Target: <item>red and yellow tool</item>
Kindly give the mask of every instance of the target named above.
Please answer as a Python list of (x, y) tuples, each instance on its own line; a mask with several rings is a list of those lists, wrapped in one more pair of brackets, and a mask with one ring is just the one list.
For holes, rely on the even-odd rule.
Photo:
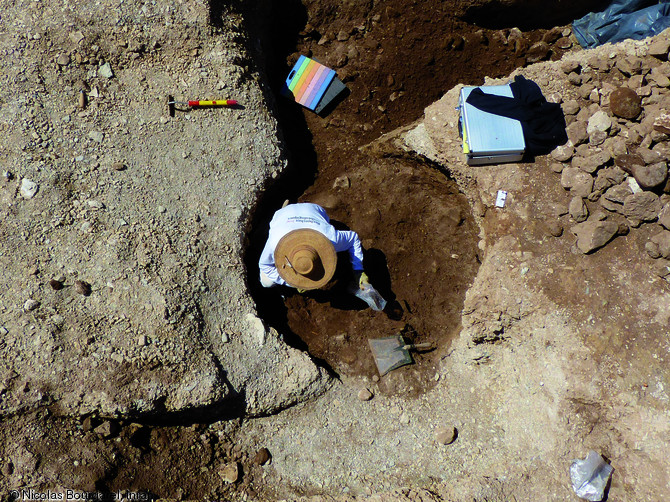
[(168, 104), (184, 104), (190, 107), (216, 106), (233, 106), (237, 104), (237, 100), (190, 100), (185, 102), (180, 102), (176, 101), (168, 102)]
[(197, 100), (179, 101), (175, 101), (172, 96), (168, 96), (168, 101), (167, 103), (169, 108), (170, 116), (174, 116), (175, 105), (185, 105), (190, 108), (199, 107), (230, 107), (235, 106), (239, 103), (235, 100)]

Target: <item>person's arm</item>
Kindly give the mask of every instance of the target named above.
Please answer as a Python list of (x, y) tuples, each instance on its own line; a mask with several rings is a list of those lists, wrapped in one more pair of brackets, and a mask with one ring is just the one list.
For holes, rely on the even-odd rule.
[(270, 249), (270, 243), (268, 242), (262, 252), (259, 261), (259, 270), (275, 283), (279, 285), (284, 285), (288, 284), (280, 277), (274, 262), (274, 249)]
[(348, 251), (352, 267), (354, 271), (363, 271), (363, 255), (361, 243), (358, 234), (353, 231), (336, 231), (336, 242), (334, 243), (336, 252)]

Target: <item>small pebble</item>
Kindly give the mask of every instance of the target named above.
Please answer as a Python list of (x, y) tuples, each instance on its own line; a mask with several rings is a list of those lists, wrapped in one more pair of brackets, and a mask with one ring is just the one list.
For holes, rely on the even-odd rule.
[(256, 454), (254, 458), (253, 462), (258, 465), (264, 465), (271, 459), (271, 455), (268, 449), (266, 448), (261, 448)]
[(337, 177), (334, 182), (333, 184), (333, 188), (341, 188), (345, 189), (350, 187), (351, 185), (350, 180), (347, 175), (342, 175), (344, 176)]
[(557, 221), (552, 221), (548, 223), (548, 226), (549, 232), (552, 236), (556, 237), (560, 237), (563, 233), (563, 227), (561, 223)]
[(236, 461), (231, 463), (227, 464), (218, 472), (223, 481), (230, 483), (235, 483), (239, 478), (239, 465)]
[(58, 65), (63, 66), (67, 66), (70, 62), (71, 60), (69, 55), (64, 53), (63, 53), (58, 56), (56, 61)]
[(106, 63), (99, 67), (97, 71), (98, 75), (105, 78), (110, 79), (114, 76), (114, 73), (109, 63)]
[(39, 189), (39, 185), (31, 180), (23, 177), (21, 184), (20, 191), (20, 195), (25, 199), (32, 199), (35, 195)]
[(126, 165), (122, 162), (116, 162), (112, 164), (112, 169), (113, 169), (117, 171), (122, 171), (126, 169)]
[(25, 311), (32, 311), (36, 309), (40, 306), (40, 302), (33, 299), (30, 299), (25, 302), (24, 307), (23, 307)]
[(49, 281), (49, 285), (50, 285), (52, 289), (57, 291), (63, 289), (63, 282), (60, 281), (54, 278)]
[(75, 292), (84, 296), (88, 296), (92, 293), (91, 285), (85, 281), (77, 280), (74, 283), (74, 288)]
[(362, 401), (368, 401), (372, 399), (373, 395), (371, 391), (367, 389), (361, 389), (358, 393), (358, 399)]
[(92, 200), (87, 201), (88, 206), (93, 209), (100, 210), (100, 209), (104, 209), (105, 207), (103, 203), (99, 201), (90, 199)]
[(457, 436), (457, 431), (455, 427), (441, 427), (437, 429), (435, 436), (435, 440), (438, 444), (446, 445), (450, 444), (454, 442)]
[(94, 141), (98, 143), (101, 143), (104, 139), (104, 133), (100, 131), (90, 131), (88, 135), (89, 138)]

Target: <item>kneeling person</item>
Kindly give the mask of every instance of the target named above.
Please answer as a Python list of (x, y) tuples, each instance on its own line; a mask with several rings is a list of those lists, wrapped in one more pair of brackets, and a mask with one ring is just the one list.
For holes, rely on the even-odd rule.
[(355, 231), (339, 231), (334, 228), (325, 210), (320, 205), (309, 203), (289, 204), (277, 211), (271, 220), (268, 239), (259, 260), (260, 282), (265, 288), (277, 285), (286, 285), (302, 291), (322, 288), (333, 278), (337, 264), (337, 253), (347, 250), (357, 283), (362, 289), (369, 281), (363, 270), (363, 255), (360, 240)]

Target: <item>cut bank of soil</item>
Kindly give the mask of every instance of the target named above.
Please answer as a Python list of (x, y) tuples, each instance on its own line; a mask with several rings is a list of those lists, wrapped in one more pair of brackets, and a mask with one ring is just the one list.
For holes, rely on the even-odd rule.
[[(413, 342), (433, 342), (438, 350), (416, 355), (416, 364), (383, 377), (380, 387), (387, 392), (413, 396), (433, 386), (434, 364), (448, 349), (449, 343), (459, 332), (459, 320), (465, 294), (478, 269), (477, 244), (479, 235), (467, 201), (452, 180), (426, 163), (409, 158), (378, 158), (367, 155), (358, 149), (383, 134), (418, 119), (425, 108), (458, 83), (482, 85), (484, 76), (501, 77), (526, 63), (526, 49), (543, 38), (557, 40), (540, 30), (510, 37), (511, 30), (484, 30), (457, 19), (453, 12), (463, 12), (460, 3), (399, 1), (381, 3), (353, 2), (344, 5), (334, 0), (320, 0), (276, 6), (272, 48), (281, 53), (271, 58), (277, 65), (269, 67), (273, 89), (279, 90), (286, 75), (301, 53), (335, 69), (351, 93), (323, 118), (276, 94), (280, 123), (292, 156), (293, 184), (283, 185), (277, 198), (260, 206), (264, 214), (257, 236), (267, 236), (267, 223), (284, 198), (291, 197), (291, 202), (316, 202), (325, 207), (331, 218), (358, 232), (367, 251), (364, 263), (372, 284), (389, 300), (397, 302), (403, 316), (392, 319), (366, 308), (364, 303), (348, 298), (342, 289), (299, 295), (284, 289), (285, 305), (278, 305), (278, 291), (255, 291), (261, 314), (296, 346), (305, 350), (339, 374), (374, 377), (376, 370), (367, 339), (388, 336), (405, 330)], [(554, 45), (545, 57), (558, 59), (563, 51)], [(250, 268), (256, 274), (255, 253), (251, 253)]]

